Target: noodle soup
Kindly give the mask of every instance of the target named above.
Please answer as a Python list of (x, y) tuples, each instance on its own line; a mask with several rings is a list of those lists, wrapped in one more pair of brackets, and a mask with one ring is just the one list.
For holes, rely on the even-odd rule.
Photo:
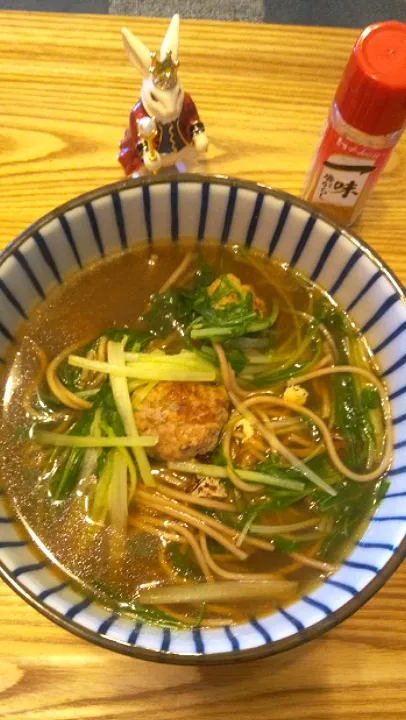
[(213, 627), (241, 622), (302, 596), (320, 579), (333, 572), (350, 549), (388, 485), (384, 476), (391, 460), (388, 399), (363, 340), (341, 310), (315, 286), (293, 272), (255, 252), (232, 248), (159, 245), (119, 254), (74, 276), (35, 310), (21, 332), (18, 346), (4, 373), (4, 404), (2, 416), (2, 475), (18, 513), (35, 538), (74, 579), (110, 607), (164, 626), (196, 625)]

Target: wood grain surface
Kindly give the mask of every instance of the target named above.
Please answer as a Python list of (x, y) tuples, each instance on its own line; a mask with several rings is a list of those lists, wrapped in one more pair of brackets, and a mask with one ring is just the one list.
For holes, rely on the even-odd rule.
[[(402, 720), (406, 715), (406, 572), (405, 565), (362, 610), (326, 636), (284, 655), (248, 664), (218, 668), (182, 668), (153, 665), (110, 653), (81, 641), (36, 613), (4, 585), (0, 584), (0, 717), (16, 720), (115, 720), (141, 718), (148, 720), (246, 720), (250, 718), (281, 720)], [(122, 177), (114, 155), (132, 104), (136, 101), (140, 81), (123, 54), (119, 32), (124, 18), (2, 12), (0, 18), (0, 248), (42, 214), (75, 195)], [(183, 22), (181, 34), (181, 77), (185, 88), (191, 91), (205, 122), (211, 143), (204, 171), (238, 175), (299, 194), (317, 137), (356, 33), (348, 30), (217, 23)], [(406, 282), (406, 140), (397, 149), (357, 228)], [(131, 18), (128, 23), (152, 48), (157, 50), (166, 22)]]

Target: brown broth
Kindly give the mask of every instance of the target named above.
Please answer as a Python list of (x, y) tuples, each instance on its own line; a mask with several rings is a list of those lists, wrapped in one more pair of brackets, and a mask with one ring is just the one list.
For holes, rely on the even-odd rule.
[[(1, 450), (0, 472), (8, 493), (20, 517), (52, 558), (76, 580), (91, 589), (99, 588), (101, 583), (111, 590), (111, 604), (135, 595), (139, 585), (164, 578), (157, 557), (157, 538), (146, 534), (135, 542), (130, 536), (126, 551), (120, 554), (116, 569), (105, 559), (115, 542), (114, 531), (101, 528), (96, 534), (84, 517), (84, 497), (78, 492), (68, 501), (57, 503), (49, 499), (46, 481), (38, 482), (35, 449), (21, 442), (16, 435), (16, 429), (29, 426), (22, 404), (23, 392), (35, 376), (37, 365), (32, 348), (33, 341), (44, 350), (50, 359), (69, 345), (95, 337), (108, 327), (134, 326), (152, 294), (156, 292), (178, 265), (186, 248), (164, 245), (152, 248), (143, 246), (96, 263), (85, 271), (73, 275), (64, 285), (53, 290), (47, 299), (36, 308), (19, 332), (17, 349), (10, 356), (3, 377), (5, 397), (0, 436)], [(270, 282), (230, 249), (220, 249), (212, 245), (204, 249), (203, 256), (219, 273), (232, 272), (244, 282), (253, 284), (258, 295), (268, 304), (277, 289), (282, 311), (279, 322), (279, 344), (284, 345), (295, 330), (287, 302), (297, 310), (312, 313), (314, 300), (321, 292), (277, 263), (270, 264)], [(256, 552), (247, 564), (250, 571), (271, 572), (293, 562), (281, 553)], [(255, 613), (262, 614), (269, 611), (270, 603), (250, 601), (234, 607), (240, 620)], [(319, 579), (319, 572), (302, 567), (292, 576), (299, 581), (301, 594)], [(196, 608), (175, 606), (176, 610), (193, 619), (196, 615)], [(287, 512), (282, 520), (289, 523), (293, 516)], [(315, 397), (310, 404), (317, 410), (319, 401)], [(307, 509), (303, 504), (301, 518), (306, 517)], [(225, 568), (233, 569), (233, 564), (222, 563)], [(268, 523), (276, 519), (270, 514)], [(364, 520), (360, 517), (360, 529)]]

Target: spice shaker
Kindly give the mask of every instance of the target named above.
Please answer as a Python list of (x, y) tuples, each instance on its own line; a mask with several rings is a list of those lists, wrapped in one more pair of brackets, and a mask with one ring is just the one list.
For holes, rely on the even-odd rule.
[(362, 32), (353, 49), (336, 94), (310, 168), (306, 176), (303, 198), (343, 224), (351, 225), (359, 216), (405, 127), (406, 117), (406, 23), (391, 21), (371, 25)]

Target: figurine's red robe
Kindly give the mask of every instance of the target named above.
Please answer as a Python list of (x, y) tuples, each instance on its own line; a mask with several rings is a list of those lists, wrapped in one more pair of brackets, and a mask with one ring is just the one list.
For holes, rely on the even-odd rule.
[[(192, 145), (194, 130), (202, 126), (197, 110), (190, 96), (185, 93), (182, 109), (178, 119), (165, 125), (157, 122), (157, 128), (158, 132), (153, 141), (154, 147), (160, 153), (177, 152), (187, 145)], [(125, 132), (124, 138), (120, 143), (120, 150), (118, 158), (126, 174), (130, 175), (139, 170), (143, 163), (142, 157), (143, 153), (143, 142), (138, 133), (137, 120), (150, 116), (140, 100), (131, 111), (129, 121), (129, 127)]]

